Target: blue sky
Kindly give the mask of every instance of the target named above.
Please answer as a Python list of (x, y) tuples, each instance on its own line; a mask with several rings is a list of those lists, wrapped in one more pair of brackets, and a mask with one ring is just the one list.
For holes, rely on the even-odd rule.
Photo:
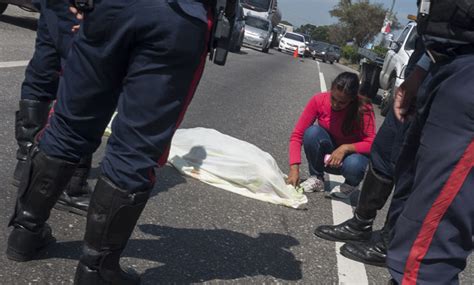
[[(337, 19), (330, 16), (329, 11), (340, 1), (336, 0), (278, 0), (279, 9), (281, 10), (283, 20), (288, 21), (297, 27), (303, 24), (309, 23), (318, 26), (331, 24), (337, 22)], [(416, 15), (416, 0), (396, 0), (394, 10), (397, 14), (399, 21), (403, 24), (408, 21), (406, 18), (408, 14)], [(382, 3), (388, 10), (392, 4), (392, 0), (372, 0), (371, 3)], [(357, 0), (353, 0), (354, 3)]]

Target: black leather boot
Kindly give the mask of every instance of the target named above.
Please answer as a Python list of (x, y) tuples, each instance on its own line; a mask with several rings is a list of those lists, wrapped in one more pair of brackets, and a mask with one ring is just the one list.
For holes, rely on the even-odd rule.
[(327, 240), (336, 241), (365, 241), (370, 239), (372, 231), (373, 219), (368, 220), (362, 219), (355, 214), (354, 217), (338, 225), (330, 226), (332, 225), (324, 225), (320, 226), (315, 230), (314, 234), (319, 237)]
[(20, 100), (19, 105), (19, 111), (16, 112), (15, 117), (15, 135), (18, 145), (17, 156), (17, 163), (14, 171), (12, 185), (18, 186), (20, 182), (21, 176), (26, 164), (28, 153), (34, 142), (34, 139), (37, 133), (44, 127), (47, 122), (51, 102), (47, 101), (45, 102), (33, 100)]
[(374, 241), (370, 241), (362, 243), (347, 243), (341, 247), (340, 251), (342, 255), (350, 259), (363, 263), (376, 266), (382, 267), (386, 267), (386, 259), (388, 240), (388, 234), (384, 227), (381, 232), (381, 236)]
[(76, 164), (50, 157), (41, 152), (37, 147), (33, 147), (29, 155), (30, 157), (27, 161), (18, 191), (18, 195), (14, 213), (10, 221), (9, 225), (14, 227), (8, 239), (7, 253), (7, 257), (12, 260), (23, 262), (33, 259), (42, 248), (54, 241), (50, 228), (46, 223), (51, 211), (59, 196), (72, 174), (76, 167)]
[(394, 184), (393, 180), (378, 174), (373, 168), (371, 163), (369, 163), (369, 167), (362, 186), (361, 191), (358, 202), (355, 212), (358, 216), (364, 219), (374, 219), (376, 216), (378, 210), (382, 209), (389, 197), (393, 189)]
[(87, 181), (91, 167), (92, 159), (92, 155), (85, 157), (81, 159), (71, 179), (65, 189), (61, 194), (55, 208), (59, 210), (62, 210), (73, 213), (83, 216), (87, 216), (87, 212), (92, 192), (92, 190)]
[(392, 180), (383, 177), (377, 174), (370, 163), (366, 176), (363, 183), (357, 207), (356, 206), (354, 217), (347, 221), (339, 225), (332, 226), (328, 225), (321, 226), (316, 229), (315, 234), (320, 237), (328, 240), (345, 242), (352, 241), (366, 241), (370, 239), (372, 230), (373, 221), (375, 218), (378, 210), (382, 209), (386, 202), (393, 188), (393, 184)]
[(76, 272), (74, 284), (81, 285), (106, 284), (122, 284), (127, 285), (136, 284), (140, 284), (140, 279), (138, 275), (123, 271), (119, 265), (120, 256), (125, 247), (144, 208), (149, 197), (149, 191), (132, 193), (118, 187), (105, 177), (101, 176), (98, 181), (93, 193), (87, 217), (87, 223), (84, 241), (83, 251)]

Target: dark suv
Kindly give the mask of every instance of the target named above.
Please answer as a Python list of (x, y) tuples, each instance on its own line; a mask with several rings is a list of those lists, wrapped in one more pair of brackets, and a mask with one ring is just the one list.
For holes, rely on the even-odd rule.
[(313, 42), (310, 46), (310, 52), (313, 59), (319, 59), (323, 61), (324, 62), (330, 62), (332, 65), (334, 61), (338, 61), (339, 57), (335, 50), (334, 46), (324, 42)]
[(9, 4), (18, 6), (25, 9), (25, 10), (32, 11), (36, 11), (35, 7), (32, 5), (31, 0), (0, 0), (0, 15), (4, 12)]

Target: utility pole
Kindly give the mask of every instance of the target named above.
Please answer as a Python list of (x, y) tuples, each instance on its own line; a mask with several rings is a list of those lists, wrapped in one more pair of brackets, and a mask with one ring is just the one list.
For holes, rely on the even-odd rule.
[(396, 0), (392, 0), (392, 3), (391, 8), (389, 12), (389, 15), (390, 19), (388, 20), (391, 20), (393, 16), (393, 11), (395, 4)]

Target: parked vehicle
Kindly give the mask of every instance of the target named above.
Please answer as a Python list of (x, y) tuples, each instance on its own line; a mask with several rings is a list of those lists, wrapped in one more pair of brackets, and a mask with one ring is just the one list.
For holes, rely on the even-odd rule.
[(278, 47), (279, 43), (279, 42), (283, 36), (285, 32), (284, 27), (277, 25), (278, 26), (274, 27), (276, 33), (276, 37), (275, 34), (272, 39), (271, 47), (274, 48), (274, 47)]
[(367, 86), (367, 93), (369, 98), (374, 99), (377, 95), (379, 88), (384, 90), (380, 105), (381, 113), (384, 117), (392, 107), (395, 89), (399, 87), (404, 79), (404, 72), (409, 59), (414, 50), (417, 37), (416, 26), (416, 22), (409, 22), (396, 40), (391, 42), (389, 50), (383, 58), (371, 50), (359, 48), (359, 53), (363, 58), (360, 63), (361, 85)]
[(270, 21), (264, 18), (252, 16), (245, 16), (245, 27), (244, 44), (253, 47), (259, 48), (262, 52), (267, 53), (269, 49), (271, 41), (271, 36), (273, 31)]
[(243, 7), (241, 5), (239, 0), (236, 8), (236, 12), (234, 26), (233, 26), (231, 38), (230, 43), (230, 51), (233, 52), (240, 52), (241, 47), (243, 44), (244, 37), (245, 33), (245, 19)]
[(311, 57), (311, 54), (309, 48), (310, 43), (314, 40), (311, 39), (311, 36), (307, 34), (302, 34), (305, 40), (305, 43), (306, 47), (305, 45), (304, 57)]
[(338, 56), (333, 46), (327, 43), (321, 42), (313, 42), (315, 43), (311, 44), (310, 51), (311, 56), (314, 60), (319, 59), (323, 61), (324, 62), (328, 62), (332, 65), (334, 61), (338, 60)]
[(336, 54), (336, 59), (335, 61), (339, 63), (339, 61), (341, 57), (341, 51), (340, 47), (336, 45), (332, 45), (334, 49), (334, 53)]
[(279, 51), (286, 52), (294, 53), (295, 50), (298, 50), (298, 54), (299, 56), (303, 56), (305, 52), (306, 48), (306, 44), (305, 37), (301, 34), (291, 32), (287, 32), (281, 39), (280, 42), (278, 49)]
[(410, 22), (401, 33), (397, 40), (392, 42), (390, 48), (385, 57), (379, 79), (380, 88), (385, 90), (380, 104), (381, 114), (385, 116), (393, 105), (394, 93), (396, 89), (401, 85), (404, 80), (404, 72), (410, 57), (414, 51), (416, 42), (418, 35), (416, 29), (416, 22)]
[(250, 16), (248, 15), (268, 19), (271, 23), (272, 28), (277, 26), (281, 20), (282, 16), (280, 11), (277, 6), (277, 0), (241, 0), (242, 6), (243, 6), (245, 15)]
[(18, 6), (26, 10), (31, 11), (36, 11), (36, 8), (32, 5), (31, 0), (0, 0), (0, 16), (4, 12), (9, 4)]

